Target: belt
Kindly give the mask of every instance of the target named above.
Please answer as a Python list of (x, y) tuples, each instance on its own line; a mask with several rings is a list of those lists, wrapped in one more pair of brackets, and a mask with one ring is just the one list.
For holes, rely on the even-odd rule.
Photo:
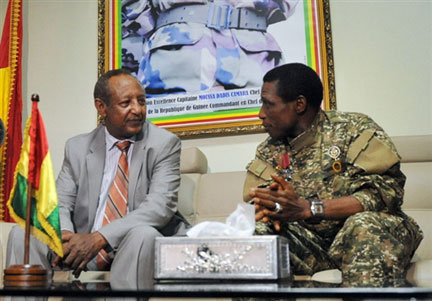
[(167, 11), (160, 13), (157, 20), (156, 27), (157, 28), (174, 23), (188, 22), (204, 24), (208, 27), (219, 30), (231, 28), (256, 30), (261, 31), (266, 31), (267, 25), (267, 21), (265, 16), (257, 14), (251, 10), (244, 8), (235, 8), (228, 4), (222, 3), (210, 3), (203, 5), (186, 5), (178, 7), (175, 7)]

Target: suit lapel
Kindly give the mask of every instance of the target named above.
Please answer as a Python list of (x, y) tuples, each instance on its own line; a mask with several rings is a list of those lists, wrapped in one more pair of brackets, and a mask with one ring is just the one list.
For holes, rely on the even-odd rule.
[(131, 212), (135, 207), (134, 201), (135, 199), (135, 193), (138, 182), (140, 175), (144, 173), (142, 171), (145, 157), (146, 157), (145, 153), (146, 143), (147, 140), (149, 127), (148, 126), (148, 122), (146, 121), (143, 126), (143, 130), (137, 135), (135, 144), (133, 150), (131, 161), (129, 169), (129, 174), (128, 207)]
[(94, 223), (97, 207), (99, 202), (99, 198), (102, 182), (105, 159), (106, 154), (105, 137), (104, 127), (100, 127), (93, 140), (90, 145), (90, 149), (89, 153), (86, 158), (87, 173), (88, 177), (89, 196), (89, 200), (88, 204), (89, 208), (89, 232)]

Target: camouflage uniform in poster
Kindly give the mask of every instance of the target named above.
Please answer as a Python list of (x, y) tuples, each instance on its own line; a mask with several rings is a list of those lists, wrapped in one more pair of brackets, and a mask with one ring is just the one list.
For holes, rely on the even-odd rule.
[(172, 93), (198, 92), (210, 89), (221, 90), (261, 86), (262, 74), (283, 62), (282, 52), (276, 40), (266, 31), (268, 25), (286, 20), (293, 12), (298, 0), (258, 0), (254, 1), (240, 0), (182, 0), (178, 1), (162, 0), (145, 1), (141, 0), (122, 0), (122, 56), (123, 66), (135, 72), (145, 87), (148, 96)]
[[(317, 115), (310, 129), (293, 139), (286, 141), (273, 141), (271, 137), (258, 146), (255, 160), (248, 165), (248, 174), (245, 186), (245, 201), (250, 188), (268, 179), (270, 173), (276, 172), (288, 179), (299, 197), (306, 199), (333, 199), (350, 195), (355, 197), (361, 204), (364, 210), (343, 220), (323, 220), (317, 223), (307, 220), (292, 222), (281, 222), (281, 232), (275, 231), (272, 223), (257, 222), (256, 233), (260, 235), (269, 234), (278, 234), (287, 237), (290, 243), (290, 258), (294, 275), (311, 275), (321, 270), (337, 268), (342, 271), (342, 286), (405, 286), (406, 269), (423, 236), (422, 232), (414, 220), (402, 212), (401, 207), (403, 200), (405, 177), (400, 168), (400, 158), (388, 135), (373, 120), (362, 114), (320, 110)], [(289, 166), (285, 169), (281, 168), (280, 159), (282, 153), (289, 153)]]

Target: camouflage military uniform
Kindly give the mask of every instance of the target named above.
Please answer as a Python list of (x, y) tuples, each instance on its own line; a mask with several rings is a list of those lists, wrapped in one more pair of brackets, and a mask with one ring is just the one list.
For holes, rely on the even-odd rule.
[[(274, 38), (266, 30), (267, 25), (285, 20), (294, 12), (294, 8), (298, 0), (258, 0), (254, 1), (238, 0), (215, 1), (211, 0), (182, 0), (178, 1), (164, 0), (145, 1), (141, 0), (123, 0), (122, 5), (122, 39), (123, 65), (138, 74), (138, 78), (144, 85), (149, 96), (168, 93), (197, 92), (212, 89), (216, 90), (260, 86), (262, 82), (262, 75), (269, 70), (280, 64), (282, 60), (281, 50)], [(174, 9), (200, 7), (208, 6), (217, 2), (226, 5), (230, 5), (231, 9), (236, 10), (241, 9), (262, 19), (265, 23), (264, 28), (257, 30), (242, 28), (231, 28), (219, 29), (192, 21), (176, 22), (171, 21), (162, 26), (158, 25), (158, 20), (163, 13), (169, 18), (170, 11), (174, 15)], [(185, 15), (193, 14), (197, 15), (202, 13), (186, 10)]]
[[(287, 141), (273, 141), (270, 137), (257, 147), (256, 161), (279, 168), (280, 174), (289, 179), (299, 197), (306, 199), (334, 199), (345, 196), (354, 196), (363, 206), (364, 211), (351, 216), (344, 220), (323, 220), (316, 224), (307, 221), (283, 222), (281, 232), (276, 233), (271, 224), (257, 223), (256, 234), (279, 234), (287, 237), (290, 241), (291, 261), (294, 273), (311, 275), (321, 270), (336, 268), (342, 270), (343, 286), (373, 286), (404, 285), (405, 271), (422, 238), (422, 232), (413, 219), (404, 214), (401, 209), (404, 191), (405, 176), (400, 170), (400, 158), (388, 135), (372, 120), (363, 114), (320, 111), (311, 128), (294, 139)], [(249, 164), (245, 190), (259, 175), (264, 167), (256, 168), (257, 164)], [(280, 153), (287, 151), (291, 162), (287, 169), (280, 169), (278, 165)], [(340, 154), (330, 156), (329, 150), (340, 149)], [(258, 173), (252, 169), (260, 169)]]

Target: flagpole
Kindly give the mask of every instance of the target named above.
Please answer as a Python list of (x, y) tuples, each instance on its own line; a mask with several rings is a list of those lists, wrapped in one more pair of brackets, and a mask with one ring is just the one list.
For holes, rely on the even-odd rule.
[[(34, 265), (29, 264), (30, 250), (31, 215), (32, 192), (33, 190), (31, 182), (28, 182), (27, 191), (27, 198), (26, 211), (25, 226), (24, 249), (24, 264), (18, 264), (12, 265), (4, 270), (4, 287), (46, 287), (49, 283), (46, 269), (42, 266), (38, 264)], [(36, 94), (32, 94), (31, 99), (32, 103), (39, 102), (39, 96)], [(32, 114), (31, 118), (38, 118)], [(30, 126), (29, 131), (34, 130)]]
[(31, 214), (31, 203), (32, 187), (30, 183), (29, 183), (27, 191), (27, 195), (26, 214), (25, 235), (24, 244), (24, 265), (25, 265), (29, 264), (30, 236), (30, 230), (31, 224), (30, 226)]
[[(27, 188), (27, 193), (26, 214), (25, 234), (24, 245), (24, 265), (29, 264), (30, 251), (30, 242), (31, 222), (30, 224), (31, 218), (31, 214), (32, 192), (32, 186), (30, 182)], [(35, 102), (39, 102), (39, 98), (38, 94), (32, 94), (31, 99), (32, 103)], [(36, 118), (36, 115), (32, 117)]]

